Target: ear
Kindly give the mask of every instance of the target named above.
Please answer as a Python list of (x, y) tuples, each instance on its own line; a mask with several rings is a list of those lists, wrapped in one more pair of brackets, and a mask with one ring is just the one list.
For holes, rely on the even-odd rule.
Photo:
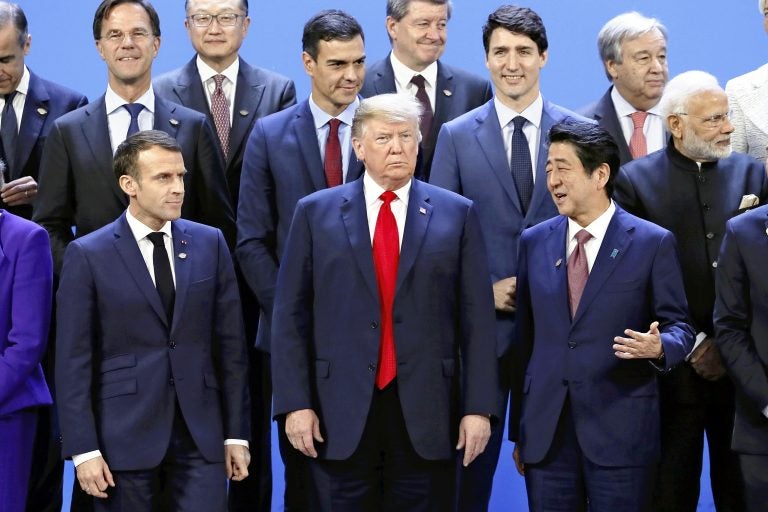
[(316, 63), (312, 57), (304, 50), (302, 53), (302, 60), (305, 72), (311, 77), (315, 76), (314, 75), (314, 71)]
[(28, 34), (25, 42), (23, 48), (23, 52), (25, 56), (29, 54), (30, 49), (31, 45), (31, 41), (32, 39), (30, 34)]
[(396, 39), (398, 22), (393, 18), (387, 15), (385, 23), (386, 30), (388, 34), (391, 39)]
[(353, 147), (355, 153), (358, 160), (364, 162), (365, 160), (365, 151), (362, 142), (357, 138), (352, 138), (351, 140)]
[(102, 43), (100, 39), (99, 39), (95, 41), (95, 43), (96, 47), (99, 54), (102, 59), (102, 60), (106, 60), (105, 55), (105, 51), (103, 47)]
[(251, 20), (249, 16), (246, 16), (243, 21), (242, 27), (243, 37), (246, 37), (249, 29)]
[(602, 163), (593, 171), (592, 176), (596, 183), (598, 190), (604, 189), (609, 180), (610, 176), (610, 166), (606, 163)]
[(671, 114), (667, 116), (667, 125), (669, 131), (675, 139), (681, 139), (683, 130), (681, 117), (675, 114)]
[(614, 81), (618, 76), (618, 72), (617, 68), (618, 64), (613, 60), (609, 60), (604, 63), (604, 64), (606, 71), (611, 77)]
[(548, 58), (548, 51), (544, 50), (546, 51), (541, 52), (540, 55), (540, 63), (539, 68), (541, 69), (546, 65)]
[(158, 54), (161, 43), (161, 39), (160, 36), (158, 36), (154, 38), (153, 45), (153, 58), (156, 58)]
[(119, 181), (119, 185), (123, 192), (130, 197), (136, 197), (136, 189), (138, 185), (135, 179), (129, 175), (120, 175)]

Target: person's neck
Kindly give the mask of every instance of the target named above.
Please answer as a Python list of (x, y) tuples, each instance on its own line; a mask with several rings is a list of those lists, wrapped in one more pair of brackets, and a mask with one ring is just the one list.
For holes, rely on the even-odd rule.
[(203, 62), (214, 70), (218, 73), (221, 73), (232, 65), (238, 57), (238, 53), (224, 57), (220, 59), (213, 59), (199, 54), (200, 58)]
[(497, 94), (496, 96), (497, 100), (507, 107), (518, 113), (522, 113), (526, 109), (537, 99), (539, 94), (538, 89), (533, 96), (530, 95), (516, 99), (516, 100), (511, 98), (507, 96)]
[(131, 83), (119, 82), (116, 80), (110, 79), (109, 85), (114, 92), (122, 99), (129, 103), (135, 102), (140, 97), (146, 93), (149, 89), (151, 84), (151, 80), (149, 77), (146, 79)]
[(607, 211), (611, 203), (611, 201), (607, 196), (598, 202), (587, 212), (572, 218), (577, 224), (583, 228), (587, 227), (591, 224), (604, 213)]
[(415, 72), (420, 73), (424, 71), (429, 65), (428, 63), (423, 65), (416, 62), (412, 62), (412, 60), (402, 55), (393, 47), (392, 52), (399, 62), (406, 66), (409, 69)]

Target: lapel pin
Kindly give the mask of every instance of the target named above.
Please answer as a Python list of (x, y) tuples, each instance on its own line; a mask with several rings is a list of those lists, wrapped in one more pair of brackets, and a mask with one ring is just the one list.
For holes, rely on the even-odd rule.
[(426, 209), (423, 207), (419, 207), (419, 213), (423, 215), (426, 215)]
[(182, 252), (178, 254), (178, 257), (183, 260), (187, 258), (187, 254), (184, 252)]
[(248, 115), (249, 113), (249, 111), (245, 110), (240, 110), (239, 113), (240, 116), (244, 117)]
[(48, 111), (48, 110), (42, 107), (37, 108), (37, 112), (40, 116), (44, 116), (47, 115)]
[(443, 92), (444, 95), (448, 97), (452, 96), (452, 91), (448, 89), (444, 89)]
[(555, 267), (558, 268), (562, 265), (562, 260), (560, 257), (555, 263)]
[(767, 236), (768, 234), (768, 227), (766, 227), (766, 232), (765, 230)]
[(187, 241), (183, 239), (179, 242), (183, 245), (187, 245)]
[(619, 251), (617, 250), (619, 249), (614, 248), (611, 253), (610, 258), (615, 259)]
[(169, 122), (172, 126), (176, 127), (180, 124), (178, 120), (174, 118), (171, 118), (169, 121)]

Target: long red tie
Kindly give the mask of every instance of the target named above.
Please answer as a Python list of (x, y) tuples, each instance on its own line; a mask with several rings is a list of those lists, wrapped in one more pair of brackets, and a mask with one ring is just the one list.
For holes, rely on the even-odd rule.
[(647, 142), (643, 130), (645, 121), (648, 115), (648, 112), (642, 111), (638, 111), (631, 114), (630, 116), (633, 123), (633, 132), (630, 139), (629, 147), (633, 160), (647, 155)]
[(373, 255), (379, 293), (380, 309), (380, 323), (381, 331), (376, 382), (377, 388), (383, 389), (396, 377), (396, 359), (393, 328), (393, 307), (399, 258), (399, 238), (397, 224), (391, 209), (391, 202), (398, 198), (393, 191), (386, 191), (379, 197), (383, 202), (378, 215), (374, 233), (373, 246)]
[(567, 270), (569, 299), (571, 311), (571, 318), (575, 316), (582, 294), (587, 282), (589, 274), (587, 258), (584, 245), (592, 236), (588, 231), (582, 229), (575, 235), (577, 242), (577, 246), (572, 252), (567, 262)]
[(328, 189), (341, 184), (343, 175), (341, 149), (339, 137), (339, 128), (341, 121), (333, 117), (329, 122), (329, 130), (325, 148), (325, 154), (324, 167)]

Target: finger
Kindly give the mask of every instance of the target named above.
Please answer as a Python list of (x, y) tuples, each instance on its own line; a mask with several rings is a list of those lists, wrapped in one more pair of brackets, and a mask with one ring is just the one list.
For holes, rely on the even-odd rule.
[(460, 450), (465, 447), (465, 430), (462, 428), (460, 428), (458, 441), (456, 446), (456, 450)]
[(232, 461), (230, 456), (226, 456), (225, 459), (225, 467), (227, 478), (229, 479), (233, 478), (234, 470)]
[(467, 443), (464, 450), (463, 466), (466, 467), (473, 461), (476, 456), (473, 448), (470, 443)]
[(321, 434), (320, 429), (319, 421), (317, 420), (313, 422), (312, 433), (313, 438), (319, 442), (324, 442), (324, 440)]
[(658, 331), (659, 322), (657, 321), (653, 321), (655, 322), (652, 322), (649, 329), (649, 333), (654, 335), (658, 335), (659, 333), (659, 329)]
[(317, 453), (315, 449), (313, 439), (313, 435), (308, 434), (302, 437), (302, 444), (303, 448), (302, 453), (313, 458), (317, 458)]
[(115, 487), (115, 482), (112, 474), (108, 467), (105, 464), (104, 471), (104, 476), (106, 480), (110, 487)]

